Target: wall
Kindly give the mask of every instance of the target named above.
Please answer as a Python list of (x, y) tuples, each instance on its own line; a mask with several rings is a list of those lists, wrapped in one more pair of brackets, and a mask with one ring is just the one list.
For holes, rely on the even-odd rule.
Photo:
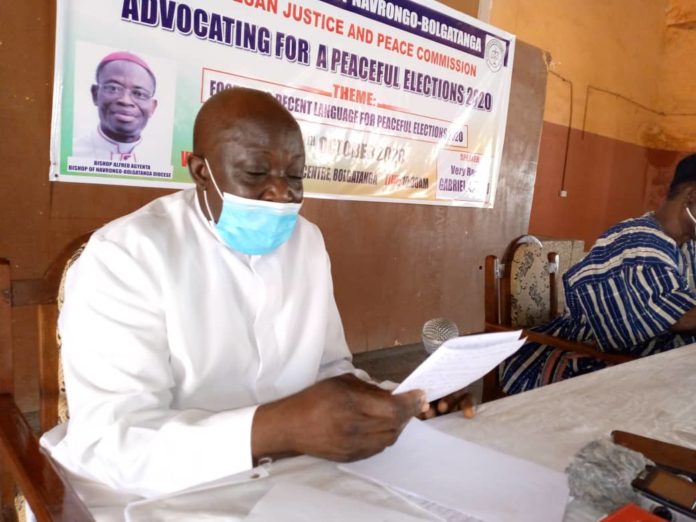
[[(527, 231), (540, 135), (546, 78), (546, 72), (540, 51), (520, 42), (515, 60), (509, 122), (495, 210), (482, 210), (433, 206), (308, 200), (302, 212), (322, 229), (332, 261), (336, 297), (351, 349), (355, 352), (418, 341), (423, 322), (438, 315), (454, 318), (463, 332), (481, 330), (483, 319), (483, 258), (490, 253), (501, 254), (507, 242)], [(40, 276), (53, 256), (73, 237), (137, 208), (167, 191), (162, 190), (67, 183), (48, 183), (54, 28), (54, 1), (38, 0), (31, 2), (0, 2), (0, 20), (11, 21), (0, 26), (0, 155), (4, 158), (3, 189), (0, 193), (0, 255), (11, 259), (16, 280)], [(16, 360), (16, 388), (23, 409), (30, 409), (36, 406), (36, 335), (33, 311), (18, 309), (13, 318), (13, 337)]]
[(664, 149), (696, 150), (696, 97), (693, 86), (696, 75), (696, 62), (693, 57), (696, 52), (696, 3), (692, 0), (670, 0), (665, 17), (666, 29), (661, 64), (659, 71), (658, 106), (661, 113), (654, 127), (646, 131), (646, 138), (652, 146)]
[[(547, 51), (549, 72), (541, 149), (529, 230), (534, 234), (584, 239), (588, 248), (603, 230), (615, 222), (655, 208), (662, 199), (676, 163), (687, 150), (696, 148), (696, 101), (692, 87), (696, 66), (692, 57), (696, 51), (696, 31), (687, 29), (696, 11), (693, 0), (491, 0), (489, 18), (492, 23)], [(567, 191), (567, 197), (560, 197), (561, 190)]]

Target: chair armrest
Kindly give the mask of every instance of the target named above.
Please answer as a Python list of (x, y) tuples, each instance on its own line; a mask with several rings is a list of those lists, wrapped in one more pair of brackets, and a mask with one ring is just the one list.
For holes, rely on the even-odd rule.
[[(594, 357), (594, 358), (616, 364), (626, 362), (637, 359), (638, 356), (615, 353), (609, 353), (600, 351), (593, 345), (568, 340), (529, 330), (524, 329), (522, 335), (527, 337), (529, 341), (536, 342), (554, 347), (566, 351), (578, 353)], [(511, 326), (507, 326), (485, 323), (485, 331), (490, 332), (518, 330), (520, 328), (515, 328)]]
[(8, 394), (0, 394), (0, 450), (2, 450), (3, 459), (17, 485), (24, 495), (38, 521), (43, 522), (94, 522), (93, 518), (74, 490), (48, 456), (41, 451), (38, 440), (20, 411), (17, 407), (12, 396)]

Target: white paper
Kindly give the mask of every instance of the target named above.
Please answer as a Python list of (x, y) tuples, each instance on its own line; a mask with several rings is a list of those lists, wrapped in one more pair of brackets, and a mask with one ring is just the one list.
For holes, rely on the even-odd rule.
[(444, 522), (484, 522), (476, 518), (443, 506), (432, 501), (423, 499), (413, 495), (405, 491), (393, 488), (389, 488), (393, 493), (436, 516)]
[(526, 340), (520, 338), (521, 331), (516, 331), (464, 336), (450, 339), (444, 343), (408, 376), (392, 393), (399, 393), (417, 389), (425, 390), (428, 402), (438, 399), (463, 388), (481, 377), (519, 349)]
[(404, 430), (396, 443), (375, 456), (353, 463), (340, 465), (339, 469), (352, 473), (384, 485), (405, 491), (412, 495), (487, 522), (558, 522), (563, 520), (569, 492), (566, 475), (522, 459), (516, 458), (438, 431), (421, 421), (413, 419)]
[(422, 522), (427, 519), (416, 518), (409, 515), (357, 500), (343, 497), (314, 488), (294, 483), (284, 482), (279, 482), (256, 504), (244, 521), (263, 522), (315, 522), (319, 521), (346, 522)]

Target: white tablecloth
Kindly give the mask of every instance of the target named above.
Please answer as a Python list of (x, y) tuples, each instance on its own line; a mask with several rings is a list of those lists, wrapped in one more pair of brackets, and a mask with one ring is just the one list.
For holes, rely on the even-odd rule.
[[(456, 414), (430, 420), (431, 425), (446, 432), (558, 470), (563, 471), (577, 451), (586, 443), (596, 438), (607, 437), (615, 429), (633, 432), (696, 449), (696, 344), (683, 348), (617, 366), (525, 393), (481, 405), (474, 420), (466, 420)], [(309, 457), (300, 457), (276, 462), (269, 467), (269, 477), (149, 502), (130, 509), (132, 520), (150, 522), (188, 520), (242, 520), (260, 498), (278, 481), (292, 481), (428, 519), (423, 512), (379, 486), (340, 472), (334, 463)], [(566, 512), (566, 522), (595, 521), (601, 514), (574, 500)]]

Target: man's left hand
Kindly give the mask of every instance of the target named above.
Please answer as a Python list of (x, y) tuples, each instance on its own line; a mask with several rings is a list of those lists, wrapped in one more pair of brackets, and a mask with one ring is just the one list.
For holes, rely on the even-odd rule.
[(422, 419), (428, 419), (455, 411), (461, 411), (464, 417), (469, 419), (475, 417), (476, 406), (476, 402), (473, 396), (464, 390), (460, 390), (430, 403), (430, 407), (426, 412), (419, 416)]

